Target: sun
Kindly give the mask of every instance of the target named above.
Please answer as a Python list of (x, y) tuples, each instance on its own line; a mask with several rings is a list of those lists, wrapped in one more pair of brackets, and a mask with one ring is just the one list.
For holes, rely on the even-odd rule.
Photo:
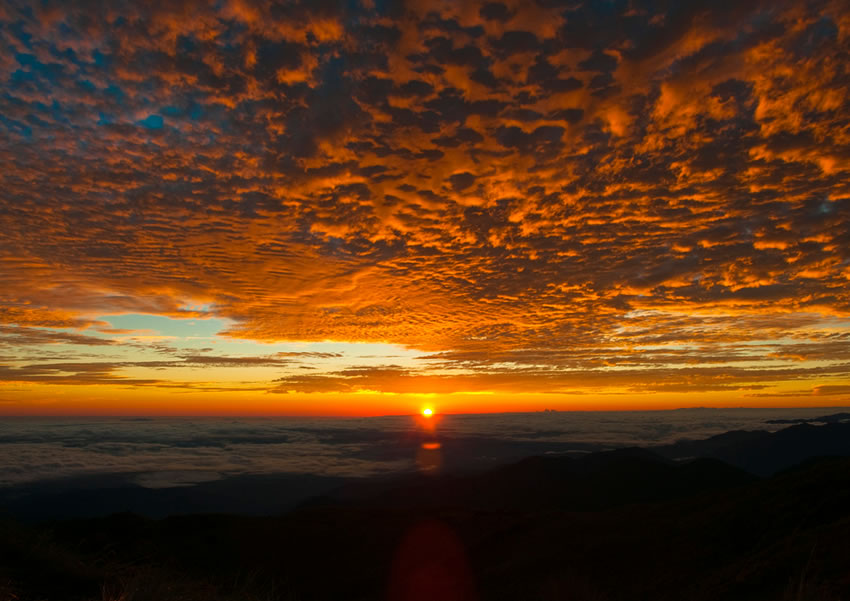
[(433, 411), (429, 406), (428, 408), (424, 408), (422, 411), (422, 414), (426, 417), (430, 417), (433, 415)]

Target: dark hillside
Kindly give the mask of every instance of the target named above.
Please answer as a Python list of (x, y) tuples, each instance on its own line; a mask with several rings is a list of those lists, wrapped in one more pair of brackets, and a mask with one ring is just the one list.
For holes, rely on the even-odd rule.
[(682, 442), (653, 449), (658, 453), (669, 458), (706, 457), (716, 458), (757, 475), (770, 475), (813, 457), (826, 456), (850, 456), (850, 422), (836, 421), (823, 425), (799, 424), (771, 433), (763, 431), (732, 431), (703, 440)]
[(438, 579), (449, 574), (463, 587), (441, 592), (445, 599), (475, 599), (712, 600), (842, 599), (850, 593), (850, 459), (818, 459), (762, 481), (710, 459), (681, 465), (625, 452), (592, 459), (590, 463), (566, 459), (529, 460), (473, 479), (439, 480), (409, 482), (375, 497), (312, 504), (280, 517), (186, 516), (155, 520), (124, 514), (99, 519), (56, 522), (33, 529), (5, 526), (0, 581), (7, 583), (7, 600), (101, 600), (105, 585), (116, 592), (109, 599), (141, 600), (386, 599), (389, 584), (421, 577), (420, 568)]

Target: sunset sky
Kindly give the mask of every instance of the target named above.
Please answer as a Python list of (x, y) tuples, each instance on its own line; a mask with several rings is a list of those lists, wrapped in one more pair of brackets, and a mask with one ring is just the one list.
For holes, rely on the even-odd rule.
[(846, 2), (710, 1), (489, 2), (418, 0), (139, 2), (80, 0), (10, 2), (0, 3), (0, 414), (406, 414), (431, 406), (437, 413), (714, 406), (836, 406), (850, 404), (850, 9)]

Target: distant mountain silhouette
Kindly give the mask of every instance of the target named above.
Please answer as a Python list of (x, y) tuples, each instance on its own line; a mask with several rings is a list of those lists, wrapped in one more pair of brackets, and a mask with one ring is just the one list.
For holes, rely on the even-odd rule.
[(780, 419), (767, 420), (765, 423), (772, 424), (789, 424), (812, 423), (834, 423), (850, 421), (850, 413), (844, 412), (813, 418)]
[(752, 475), (714, 459), (703, 459), (677, 464), (645, 449), (628, 448), (614, 451), (595, 453), (579, 458), (559, 457), (532, 457), (514, 464), (479, 474), (435, 476), (423, 475), (377, 481), (348, 483), (322, 498), (311, 501), (312, 506), (348, 504), (367, 504), (373, 506), (426, 508), (459, 506), (467, 508), (494, 510), (560, 510), (577, 511), (598, 510), (634, 503), (644, 503), (686, 496), (709, 490), (746, 484), (755, 479)]
[(764, 431), (732, 431), (703, 440), (693, 441), (681, 441), (671, 445), (655, 447), (654, 451), (670, 459), (701, 457), (715, 458), (760, 476), (771, 475), (813, 457), (826, 456), (850, 456), (850, 422), (834, 421), (823, 425), (817, 426), (807, 423), (796, 425), (771, 433)]

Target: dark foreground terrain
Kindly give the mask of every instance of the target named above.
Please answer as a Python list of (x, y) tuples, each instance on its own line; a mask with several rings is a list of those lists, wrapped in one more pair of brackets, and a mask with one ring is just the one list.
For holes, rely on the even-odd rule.
[(679, 446), (594, 453), (581, 457), (535, 457), (485, 473), (458, 475), (412, 475), (380, 481), (346, 483), (280, 516), (190, 515), (153, 519), (127, 513), (98, 518), (49, 521), (24, 525), (9, 518), (0, 524), (0, 597), (1, 601), (338, 600), (380, 599), (583, 600), (850, 600), (850, 424), (838, 422), (824, 425), (798, 424), (776, 433), (737, 432)]

